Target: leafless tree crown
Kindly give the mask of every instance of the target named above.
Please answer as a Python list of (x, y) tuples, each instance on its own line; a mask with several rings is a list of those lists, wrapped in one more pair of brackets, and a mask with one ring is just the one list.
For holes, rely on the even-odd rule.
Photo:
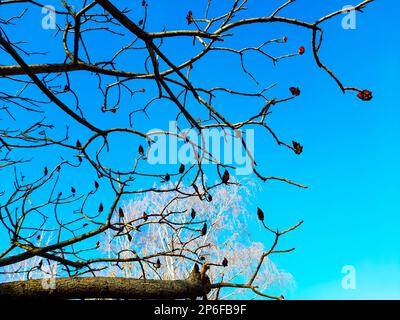
[[(302, 89), (292, 86), (286, 97), (273, 97), (271, 84), (263, 85), (247, 65), (246, 58), (250, 54), (276, 64), (283, 59), (300, 59), (303, 54), (313, 55), (316, 65), (329, 74), (343, 92), (354, 92), (364, 101), (373, 98), (370, 91), (344, 85), (320, 58), (324, 24), (349, 10), (360, 12), (373, 0), (362, 1), (351, 9), (340, 9), (311, 22), (285, 17), (285, 10), (296, 2), (290, 0), (265, 15), (249, 17), (246, 12), (252, 1), (244, 0), (224, 1), (224, 7), (231, 6), (223, 13), (219, 13), (217, 1), (204, 1), (204, 12), (187, 12), (186, 16), (173, 18), (181, 20), (182, 29), (149, 31), (152, 13), (157, 11), (156, 1), (153, 8), (145, 1), (130, 1), (131, 8), (122, 8), (124, 2), (103, 0), (70, 2), (65, 0), (51, 13), (55, 18), (55, 30), (49, 30), (54, 40), (45, 45), (31, 33), (31, 39), (19, 39), (19, 32), (33, 11), (36, 15), (45, 4), (36, 1), (2, 0), (0, 10), (8, 14), (0, 13), (0, 113), (0, 165), (1, 173), (0, 204), (1, 240), (8, 245), (0, 255), (0, 267), (21, 266), (28, 261), (36, 261), (31, 267), (18, 269), (28, 280), (34, 271), (41, 270), (46, 263), (57, 262), (65, 279), (58, 282), (56, 292), (63, 297), (99, 297), (102, 285), (110, 287), (109, 297), (155, 297), (190, 298), (211, 294), (218, 298), (221, 288), (242, 288), (264, 297), (279, 299), (266, 293), (258, 284), (260, 272), (272, 254), (290, 252), (294, 248), (277, 248), (280, 238), (300, 226), (301, 222), (280, 231), (268, 226), (262, 209), (250, 215), (272, 236), (272, 244), (269, 249), (261, 251), (251, 265), (252, 271), (238, 277), (222, 277), (233, 262), (228, 253), (210, 250), (223, 244), (210, 232), (223, 231), (234, 206), (228, 194), (238, 194), (239, 183), (233, 176), (234, 166), (220, 161), (203, 145), (190, 140), (183, 129), (189, 127), (200, 135), (206, 128), (238, 133), (247, 128), (261, 128), (279, 145), (301, 155), (303, 148), (299, 142), (285, 143), (266, 122), (272, 109), (299, 96)], [(311, 35), (310, 44), (300, 44), (295, 53), (287, 52), (288, 39), (283, 35), (252, 46), (238, 48), (236, 34), (254, 25), (264, 26), (266, 30), (272, 25), (288, 25), (308, 31)], [(192, 149), (196, 161), (188, 165), (178, 164), (167, 167), (149, 167), (146, 158), (154, 143), (154, 134), (173, 136)], [(237, 57), (237, 65), (228, 64), (223, 66), (228, 71), (241, 67), (239, 77), (246, 79), (260, 89), (253, 92), (242, 91), (229, 85), (212, 86), (215, 81), (204, 82), (204, 74), (211, 74), (216, 56)], [(262, 182), (276, 180), (306, 189), (303, 184), (281, 177), (263, 174), (262, 160), (255, 159), (244, 138), (239, 136), (243, 150), (251, 160), (254, 176)], [(89, 278), (76, 278), (85, 274), (98, 277), (111, 267), (120, 270), (128, 265), (133, 266), (137, 271), (129, 283), (102, 277), (95, 283)], [(233, 97), (250, 105), (241, 112), (225, 112), (230, 108), (223, 102)], [(0, 284), (0, 295), (27, 293), (18, 289), (17, 283)], [(36, 294), (47, 295), (37, 280), (30, 280), (30, 289)], [(148, 199), (146, 211), (137, 206), (133, 210), (128, 203)], [(276, 56), (269, 53), (271, 46), (277, 46), (286, 53)], [(176, 120), (176, 131), (166, 130), (168, 120)], [(176, 274), (165, 270), (178, 265)], [(49, 55), (40, 48), (45, 46), (51, 48)], [(196, 78), (196, 72), (202, 73), (203, 79)], [(171, 280), (175, 289), (168, 291)], [(116, 243), (106, 251), (112, 240)], [(157, 127), (163, 128), (156, 131), (148, 130)]]

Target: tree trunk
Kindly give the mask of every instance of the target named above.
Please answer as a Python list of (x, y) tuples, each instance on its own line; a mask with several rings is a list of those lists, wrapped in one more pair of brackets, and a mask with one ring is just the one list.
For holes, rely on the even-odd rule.
[(192, 299), (206, 295), (211, 289), (210, 279), (206, 276), (202, 277), (200, 273), (193, 270), (188, 279), (184, 280), (149, 280), (125, 278), (105, 277), (94, 277), (43, 279), (37, 279), (4, 283), (0, 283), (0, 298), (38, 298), (71, 299), (100, 298), (123, 299), (181, 299), (188, 298)]

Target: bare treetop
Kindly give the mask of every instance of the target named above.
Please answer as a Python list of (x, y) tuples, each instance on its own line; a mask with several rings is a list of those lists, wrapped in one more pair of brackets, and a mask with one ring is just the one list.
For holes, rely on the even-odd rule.
[[(156, 3), (133, 1), (124, 9), (125, 2), (103, 0), (89, 1), (62, 1), (62, 6), (52, 7), (36, 1), (2, 0), (0, 4), (0, 101), (0, 167), (2, 178), (0, 193), (0, 233), (6, 244), (0, 256), (0, 267), (12, 267), (29, 280), (36, 271), (43, 271), (43, 263), (57, 262), (61, 267), (56, 276), (70, 278), (84, 275), (103, 276), (97, 286), (110, 285), (105, 274), (122, 275), (137, 278), (124, 289), (123, 282), (117, 282), (111, 297), (220, 297), (221, 288), (247, 289), (260, 296), (281, 299), (266, 292), (264, 266), (272, 266), (269, 256), (289, 252), (295, 248), (278, 248), (280, 238), (300, 226), (302, 221), (278, 230), (269, 225), (263, 207), (250, 214), (242, 207), (242, 213), (259, 224), (273, 240), (268, 249), (248, 243), (250, 261), (246, 265), (233, 263), (246, 256), (246, 247), (236, 246), (232, 255), (221, 239), (234, 239), (236, 230), (220, 223), (228, 218), (236, 219), (232, 211), (240, 207), (232, 195), (239, 197), (238, 165), (217, 154), (206, 142), (213, 134), (239, 148), (252, 175), (261, 182), (278, 181), (306, 189), (302, 183), (268, 174), (262, 159), (256, 159), (249, 129), (259, 130), (279, 145), (298, 155), (303, 153), (303, 145), (295, 139), (286, 143), (268, 124), (268, 115), (282, 104), (301, 95), (301, 84), (290, 85), (285, 96), (273, 96), (274, 78), (268, 83), (259, 80), (247, 62), (249, 54), (279, 69), (278, 62), (287, 59), (303, 59), (306, 54), (312, 55), (316, 65), (329, 75), (343, 93), (353, 93), (364, 102), (372, 99), (372, 91), (344, 84), (320, 57), (325, 23), (346, 12), (362, 12), (372, 0), (363, 1), (351, 8), (340, 9), (312, 21), (303, 20), (300, 10), (296, 18), (285, 17), (285, 13), (296, 1), (290, 0), (261, 16), (249, 16), (246, 11), (253, 2), (245, 0), (226, 1), (227, 10), (222, 13), (216, 1), (204, 1), (203, 12), (191, 10), (183, 16), (173, 18), (181, 28), (152, 30), (152, 14), (158, 10)], [(310, 43), (300, 43), (294, 53), (286, 45), (291, 41), (285, 34), (250, 46), (237, 45), (246, 42), (242, 37), (253, 26), (286, 25), (309, 32)], [(76, 297), (85, 283), (91, 288), (83, 297), (99, 297), (96, 285), (88, 277), (75, 283), (76, 291), (67, 289), (74, 280), (64, 279), (60, 283), (58, 295), (65, 297)], [(38, 13), (50, 43), (34, 37), (34, 26), (29, 39), (21, 39), (19, 31), (29, 26)], [(252, 91), (230, 85), (232, 73), (242, 81), (248, 81), (256, 89)], [(22, 294), (11, 285), (0, 285), (0, 295)], [(31, 280), (32, 294), (46, 295), (47, 291)], [(139, 291), (146, 281), (154, 281), (156, 290)], [(174, 294), (165, 289), (169, 281), (177, 281)], [(146, 210), (131, 204), (147, 198)], [(228, 106), (230, 99), (241, 100), (241, 108)], [(227, 63), (215, 65), (215, 56)], [(280, 55), (270, 54), (278, 46)], [(164, 151), (169, 154), (160, 159)]]

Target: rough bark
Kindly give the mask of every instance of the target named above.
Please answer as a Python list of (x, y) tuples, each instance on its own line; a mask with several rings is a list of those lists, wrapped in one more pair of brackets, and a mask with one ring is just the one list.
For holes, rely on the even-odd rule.
[(4, 283), (0, 283), (0, 299), (5, 298), (35, 298), (72, 299), (108, 298), (115, 299), (183, 299), (188, 298), (192, 299), (204, 296), (210, 291), (211, 285), (208, 276), (203, 277), (199, 272), (193, 271), (187, 280), (149, 280), (125, 278), (103, 277), (60, 278), (56, 279), (53, 289), (48, 289), (49, 279), (35, 279), (24, 281), (19, 281)]

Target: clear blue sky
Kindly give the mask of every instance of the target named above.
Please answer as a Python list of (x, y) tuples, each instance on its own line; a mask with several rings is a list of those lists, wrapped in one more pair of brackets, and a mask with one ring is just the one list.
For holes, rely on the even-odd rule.
[[(256, 195), (250, 210), (260, 206), (265, 210), (270, 224), (279, 227), (286, 227), (302, 219), (306, 223), (283, 243), (289, 246), (296, 246), (296, 252), (275, 258), (278, 266), (293, 274), (297, 285), (284, 294), (290, 299), (329, 299), (400, 298), (399, 183), (400, 152), (398, 146), (400, 139), (398, 97), (400, 87), (399, 72), (399, 59), (400, 45), (397, 20), (400, 4), (394, 1), (377, 1), (368, 6), (364, 14), (357, 14), (357, 30), (345, 30), (341, 28), (341, 16), (326, 24), (325, 40), (321, 52), (321, 57), (347, 85), (371, 89), (375, 95), (373, 101), (364, 103), (351, 94), (343, 95), (331, 78), (316, 66), (310, 53), (310, 33), (284, 25), (256, 26), (238, 32), (234, 45), (254, 44), (276, 37), (288, 36), (287, 50), (295, 53), (301, 44), (307, 48), (304, 56), (282, 61), (274, 68), (269, 61), (252, 54), (246, 61), (263, 86), (278, 83), (273, 93), (279, 96), (287, 96), (289, 86), (301, 86), (302, 92), (300, 97), (275, 109), (269, 123), (282, 139), (289, 142), (293, 139), (302, 142), (304, 153), (300, 157), (283, 148), (278, 148), (269, 137), (256, 141), (255, 151), (264, 171), (271, 175), (282, 176), (309, 185), (308, 191), (278, 183), (268, 183)], [(238, 60), (233, 56), (225, 56), (223, 60), (215, 56), (209, 62), (213, 72), (204, 66), (195, 65), (192, 80), (200, 84), (217, 82), (222, 78), (232, 89), (253, 90), (257, 88), (246, 76), (230, 77), (237, 74)], [(176, 1), (179, 6), (172, 6), (165, 1), (148, 0), (151, 16), (148, 27), (156, 29), (167, 25), (168, 29), (185, 27), (185, 16), (188, 10), (203, 12), (203, 1)], [(299, 0), (281, 14), (310, 21), (351, 3), (337, 0), (325, 1)], [(36, 13), (30, 15), (23, 30), (12, 28), (7, 34), (15, 39), (36, 35), (35, 48), (50, 50), (55, 63), (60, 61), (55, 58), (62, 48), (53, 47), (50, 32), (41, 30)], [(341, 289), (342, 268), (347, 264), (356, 268), (356, 290)], [(283, 1), (249, 1), (254, 5), (245, 15), (268, 14)], [(240, 111), (244, 108), (236, 99), (228, 98), (225, 113)], [(107, 38), (92, 37), (89, 41), (100, 46), (107, 42)], [(169, 112), (160, 112), (154, 115), (161, 124)], [(100, 125), (106, 123), (103, 117), (92, 114)], [(272, 46), (271, 51), (283, 53), (282, 47)], [(42, 57), (34, 55), (29, 62), (41, 61)], [(92, 103), (96, 98), (88, 95), (82, 98)], [(224, 2), (214, 1), (220, 12)], [(259, 239), (264, 237), (260, 230), (256, 229)], [(176, 51), (177, 59), (184, 53)], [(76, 78), (78, 86), (85, 84)], [(134, 62), (126, 60), (130, 67)]]
[[(288, 297), (301, 299), (330, 298), (400, 298), (400, 241), (398, 228), (399, 224), (399, 155), (398, 142), (400, 137), (399, 122), (400, 113), (397, 95), (400, 89), (399, 70), (399, 41), (395, 13), (400, 4), (391, 2), (396, 7), (389, 11), (387, 1), (376, 1), (362, 14), (357, 14), (357, 30), (344, 30), (340, 27), (341, 17), (328, 24), (321, 56), (328, 65), (348, 84), (373, 90), (375, 99), (370, 103), (363, 103), (351, 95), (342, 96), (330, 78), (312, 65), (312, 57), (307, 55), (305, 64), (295, 66), (297, 61), (283, 62), (277, 68), (282, 73), (280, 82), (284, 89), (289, 82), (300, 83), (303, 90), (302, 96), (281, 110), (274, 112), (272, 126), (288, 139), (295, 137), (305, 145), (304, 152), (301, 157), (270, 149), (265, 158), (270, 171), (310, 185), (310, 190), (303, 191), (276, 184), (265, 186), (263, 194), (258, 195), (257, 202), (267, 209), (278, 224), (292, 223), (298, 219), (305, 219), (302, 229), (291, 236), (290, 244), (298, 246), (296, 252), (281, 258), (280, 266), (293, 273), (297, 283), (296, 288), (289, 293)], [(342, 290), (341, 285), (341, 270), (344, 265), (353, 265), (357, 272), (357, 290)], [(307, 15), (316, 14), (312, 11), (326, 12), (349, 2), (335, 1), (318, 5), (315, 1), (298, 1), (297, 6), (301, 7), (302, 3), (311, 3)], [(289, 40), (298, 43), (306, 40), (306, 48), (310, 46), (306, 38), (287, 29)], [(301, 15), (302, 11), (290, 10), (292, 16)], [(322, 6), (330, 7), (319, 11)]]

